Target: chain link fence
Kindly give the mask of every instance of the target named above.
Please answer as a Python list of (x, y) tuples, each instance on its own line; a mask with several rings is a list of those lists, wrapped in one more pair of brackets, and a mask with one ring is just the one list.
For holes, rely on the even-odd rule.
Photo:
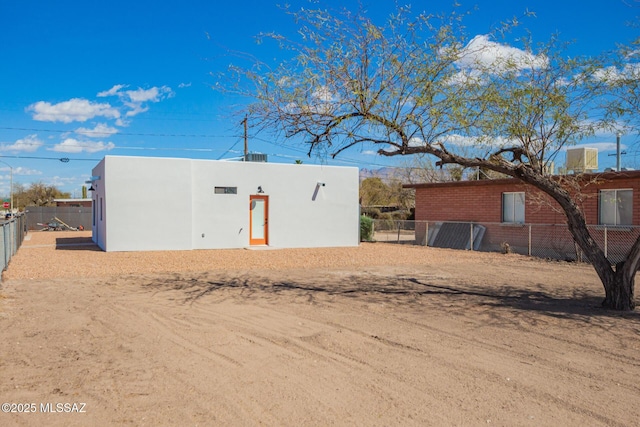
[(2, 271), (6, 270), (10, 260), (15, 254), (22, 243), (26, 234), (26, 217), (23, 213), (11, 218), (12, 219), (0, 221), (0, 262), (2, 265)]
[[(586, 257), (575, 243), (566, 225), (562, 224), (520, 224), (498, 223), (477, 223), (445, 221), (374, 220), (373, 241), (482, 251), (512, 253), (551, 259), (571, 261), (588, 262)], [(589, 230), (593, 238), (604, 251), (610, 262), (614, 264), (625, 259), (630, 249), (640, 234), (640, 226), (588, 226)]]

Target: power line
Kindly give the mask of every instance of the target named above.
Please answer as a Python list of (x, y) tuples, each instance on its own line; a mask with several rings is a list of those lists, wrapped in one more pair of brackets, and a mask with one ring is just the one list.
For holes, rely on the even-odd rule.
[[(171, 151), (215, 152), (222, 149), (199, 148), (169, 147), (117, 146), (113, 149), (128, 150)], [(134, 133), (118, 132), (117, 135), (128, 136), (176, 137), (215, 138), (234, 138), (234, 136), (222, 135), (192, 134), (169, 134), (147, 133)], [(333, 160), (337, 162), (359, 165), (386, 167), (397, 169), (404, 169), (406, 168), (379, 163), (364, 161), (341, 156)], [(57, 160), (62, 162), (66, 162), (70, 160), (95, 161), (99, 161), (100, 159), (59, 158), (30, 156), (8, 156), (0, 155), (0, 157), (29, 159), (50, 160)], [(67, 133), (75, 133), (75, 131), (48, 129), (7, 127), (0, 127), (0, 130), (14, 130), (40, 132)], [(254, 136), (253, 139), (281, 148), (283, 148), (282, 144)], [(307, 156), (309, 151), (291, 146), (285, 146), (287, 150), (300, 153)], [(240, 140), (238, 139), (217, 159), (219, 160), (234, 149)], [(294, 156), (274, 153), (270, 153), (271, 156), (283, 158), (294, 158)], [(104, 132), (94, 131), (84, 131), (80, 134), (104, 134)], [(84, 144), (81, 142), (76, 146), (81, 147), (88, 147), (93, 146), (88, 142)]]
[[(376, 166), (394, 168), (405, 168), (403, 167), (399, 167), (383, 164), (372, 162), (368, 162), (354, 159), (342, 156), (332, 160), (344, 163), (357, 164), (365, 165), (370, 166)], [(304, 154), (306, 156), (308, 156), (308, 150), (287, 146), (286, 149)], [(255, 137), (253, 138), (262, 142), (280, 147), (283, 145), (261, 138)]]
[(0, 130), (11, 130), (20, 131), (39, 132), (62, 133), (75, 133), (82, 134), (103, 135), (106, 137), (110, 137), (114, 135), (131, 136), (140, 136), (163, 137), (182, 137), (205, 138), (230, 138), (235, 136), (221, 135), (197, 134), (172, 134), (150, 133), (140, 133), (118, 132), (108, 135), (105, 134), (105, 132), (97, 131), (84, 130), (80, 132), (73, 130), (46, 129), (30, 128), (5, 127), (0, 127)]
[(69, 158), (65, 157), (59, 158), (49, 157), (27, 156), (16, 156), (0, 155), (0, 158), (4, 158), (27, 159), (50, 160), (57, 160), (63, 163), (67, 163), (72, 160), (77, 161), (99, 161), (102, 159), (95, 159)]

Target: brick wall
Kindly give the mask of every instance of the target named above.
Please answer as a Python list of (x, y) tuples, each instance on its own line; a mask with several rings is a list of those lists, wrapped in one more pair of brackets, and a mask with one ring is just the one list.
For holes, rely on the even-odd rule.
[[(525, 222), (536, 224), (562, 224), (566, 222), (564, 214), (556, 202), (538, 190), (515, 179), (502, 179), (498, 180), (465, 181), (457, 182), (411, 185), (416, 191), (416, 221), (450, 221), (487, 222), (498, 223), (502, 221), (502, 193), (507, 192), (525, 192)], [(602, 189), (633, 189), (633, 225), (640, 225), (640, 170), (631, 172), (609, 173), (588, 176), (581, 193), (579, 203), (583, 210), (588, 224), (598, 224), (598, 191)]]

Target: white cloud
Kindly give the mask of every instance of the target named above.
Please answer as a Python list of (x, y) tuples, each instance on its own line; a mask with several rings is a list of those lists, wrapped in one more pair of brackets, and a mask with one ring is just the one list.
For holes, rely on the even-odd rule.
[[(32, 113), (33, 120), (68, 123), (75, 122), (83, 122), (98, 117), (115, 120), (115, 126), (127, 126), (129, 122), (122, 117), (132, 117), (149, 110), (148, 103), (156, 103), (176, 95), (169, 86), (153, 87), (148, 89), (124, 90), (128, 85), (118, 84), (108, 90), (97, 93), (97, 97), (117, 96), (122, 105), (117, 108), (108, 103), (101, 103), (79, 98), (75, 98), (55, 104), (44, 101), (40, 101), (27, 106), (26, 111)], [(80, 128), (75, 132), (86, 136), (97, 137), (105, 137), (117, 132), (115, 128), (100, 123), (95, 129)]]
[(101, 151), (107, 151), (115, 148), (115, 144), (108, 142), (107, 143), (100, 141), (95, 142), (91, 141), (80, 141), (72, 138), (68, 138), (50, 149), (52, 151), (70, 153), (80, 153), (82, 152), (93, 153)]
[(127, 117), (132, 117), (143, 112), (148, 111), (149, 107), (143, 104), (145, 103), (152, 102), (156, 103), (165, 99), (173, 97), (175, 94), (170, 88), (166, 86), (154, 87), (147, 89), (138, 88), (137, 90), (130, 90), (118, 93), (123, 103), (130, 109), (126, 114)]
[(478, 35), (471, 40), (460, 52), (460, 56), (456, 63), (458, 67), (468, 70), (479, 69), (491, 69), (495, 72), (499, 72), (502, 69), (513, 68), (522, 69), (545, 68), (548, 64), (548, 60), (545, 56), (535, 55), (530, 52), (506, 45), (500, 44), (490, 40), (487, 35)]
[(34, 175), (42, 175), (42, 171), (23, 167), (18, 167), (13, 169), (15, 170), (13, 171), (14, 175), (27, 175), (25, 176)]
[(330, 102), (332, 101), (334, 96), (330, 89), (326, 86), (320, 86), (319, 88), (315, 90), (312, 94), (312, 98), (320, 100), (322, 102)]
[(77, 178), (73, 177), (65, 177), (55, 176), (47, 179), (47, 183), (50, 185), (53, 185), (61, 189), (68, 185), (73, 184), (77, 181)]
[(620, 72), (615, 66), (611, 66), (596, 71), (594, 74), (594, 77), (599, 80), (606, 81), (614, 81), (618, 80), (621, 76)]
[(308, 105), (304, 106), (304, 109), (314, 114), (331, 114), (332, 110), (335, 105), (336, 98), (329, 88), (323, 85), (319, 87), (311, 93), (311, 99)]
[(636, 79), (640, 78), (640, 63), (630, 63), (625, 65), (622, 69), (618, 69), (617, 67), (611, 66), (598, 70), (594, 74), (595, 78), (604, 81), (613, 83), (617, 82), (621, 80), (630, 79)]
[(37, 138), (37, 135), (30, 135), (24, 138), (19, 139), (15, 142), (11, 144), (0, 144), (0, 151), (17, 151), (32, 152), (36, 151), (39, 147), (43, 145), (43, 142)]
[(108, 137), (118, 132), (119, 131), (115, 128), (103, 123), (99, 123), (92, 129), (84, 128), (80, 128), (76, 129), (75, 133), (85, 136), (95, 138), (101, 138)]
[(371, 150), (365, 150), (360, 154), (367, 155), (374, 155), (374, 156), (378, 154), (377, 151)]
[(43, 101), (39, 101), (25, 108), (27, 112), (33, 112), (33, 120), (44, 121), (70, 123), (74, 121), (84, 122), (97, 116), (116, 119), (120, 116), (120, 112), (107, 103), (97, 103), (84, 99), (74, 98), (66, 101), (55, 104)]
[(425, 143), (423, 139), (419, 137), (413, 137), (409, 140), (408, 145), (410, 147), (420, 147), (425, 145)]
[(118, 118), (115, 122), (115, 125), (121, 127), (125, 127), (129, 126), (130, 123), (131, 122), (122, 118)]
[(114, 85), (112, 88), (106, 91), (99, 92), (96, 97), (105, 97), (117, 95), (120, 91), (122, 89), (128, 86), (126, 85)]
[(448, 78), (448, 84), (454, 85), (473, 84), (479, 84), (483, 82), (483, 77), (481, 72), (477, 70), (471, 69), (465, 69), (467, 70), (462, 70), (453, 75)]
[(193, 84), (190, 82), (188, 83), (181, 83), (177, 86), (180, 88), (186, 88), (191, 86)]
[(296, 114), (300, 112), (300, 109), (298, 105), (294, 102), (289, 102), (288, 104), (283, 107), (284, 112), (288, 114)]
[(446, 135), (443, 141), (444, 144), (449, 144), (461, 147), (476, 147), (480, 148), (485, 147), (499, 148), (517, 145), (517, 141), (508, 139), (503, 137), (473, 136), (465, 136), (457, 134)]
[(125, 102), (125, 105), (130, 108), (130, 110), (126, 112), (126, 117), (132, 117), (138, 114), (145, 112), (149, 110), (149, 106), (142, 106), (141, 104)]
[(159, 87), (153, 87), (149, 89), (145, 89), (139, 88), (136, 90), (130, 90), (124, 92), (127, 96), (131, 102), (137, 103), (148, 102), (158, 102), (164, 98), (172, 96), (173, 92), (170, 88), (166, 86)]

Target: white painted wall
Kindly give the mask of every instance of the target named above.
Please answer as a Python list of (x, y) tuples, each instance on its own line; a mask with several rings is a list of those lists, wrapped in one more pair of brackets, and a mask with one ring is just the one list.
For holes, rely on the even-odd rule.
[[(104, 218), (93, 227), (94, 239), (103, 250), (112, 251), (236, 248), (249, 247), (249, 198), (261, 186), (265, 195), (269, 196), (269, 246), (285, 248), (304, 247), (357, 246), (359, 237), (358, 168), (326, 166), (182, 159), (107, 156), (92, 172), (102, 178), (94, 184), (94, 206), (99, 210), (99, 198), (104, 197)], [(216, 187), (237, 187), (237, 194), (214, 194)], [(317, 182), (324, 182), (326, 186), (318, 186)]]

